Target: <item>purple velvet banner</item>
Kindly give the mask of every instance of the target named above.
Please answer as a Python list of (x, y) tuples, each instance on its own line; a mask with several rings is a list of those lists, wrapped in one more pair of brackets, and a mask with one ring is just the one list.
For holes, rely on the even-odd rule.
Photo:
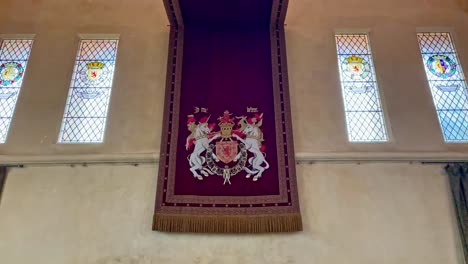
[(297, 192), (291, 125), (283, 24), (287, 3), (281, 0), (236, 0), (226, 1), (204, 0), (166, 0), (165, 4), (171, 21), (171, 29), (161, 157), (153, 229), (162, 231), (185, 232), (274, 232), (297, 231), (302, 229)]

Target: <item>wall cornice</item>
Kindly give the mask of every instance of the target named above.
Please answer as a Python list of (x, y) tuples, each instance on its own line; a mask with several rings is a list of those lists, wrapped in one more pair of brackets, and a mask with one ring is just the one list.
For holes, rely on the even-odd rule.
[[(296, 159), (297, 163), (332, 162), (412, 162), (439, 162), (462, 161), (468, 161), (468, 153), (454, 152), (339, 152), (328, 152), (324, 153), (296, 153)], [(127, 153), (123, 154), (91, 154), (55, 155), (0, 155), (0, 164), (5, 165), (17, 166), (22, 165), (64, 165), (79, 164), (83, 165), (102, 164), (154, 164), (158, 162), (159, 158), (157, 153)]]

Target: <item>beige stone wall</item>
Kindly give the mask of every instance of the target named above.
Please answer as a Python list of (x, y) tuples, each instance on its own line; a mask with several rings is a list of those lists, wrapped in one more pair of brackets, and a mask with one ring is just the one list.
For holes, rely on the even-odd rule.
[[(36, 36), (18, 104), (6, 144), (0, 146), (0, 154), (17, 156), (95, 154), (120, 154), (153, 153), (159, 148), (167, 58), (168, 36), (167, 18), (162, 1), (149, 0), (132, 2), (125, 0), (116, 1), (90, 0), (69, 1), (59, 0), (43, 0), (41, 1), (1, 1), (0, 6), (0, 30), (0, 34), (34, 33)], [(108, 33), (121, 34), (115, 75), (104, 144), (89, 144), (79, 145), (56, 144), (58, 136), (71, 78), (80, 33)]]
[(300, 196), (305, 231), (294, 234), (245, 235), (215, 235), (167, 234), (150, 231), (154, 202), (156, 176), (153, 166), (129, 167), (125, 166), (107, 167), (35, 167), (11, 170), (0, 209), (0, 251), (1, 263), (20, 264), (131, 264), (164, 263), (179, 264), (281, 263), (366, 264), (384, 263), (393, 264), (457, 264), (456, 238), (450, 201), (447, 195), (447, 183), (440, 166), (398, 163), (356, 164), (319, 164), (298, 166)]
[(466, 0), (458, 0), (459, 3), (462, 9), (468, 12), (468, 1)]
[[(170, 235), (151, 231), (157, 164), (134, 167), (108, 165), (72, 168), (63, 166), (43, 165), (11, 170), (0, 206), (0, 263), (39, 263), (55, 264), (112, 263), (348, 263), (353, 264), (396, 263), (459, 263), (456, 231), (446, 182), (440, 166), (400, 163), (344, 164), (332, 163), (297, 166), (305, 231), (297, 234), (265, 235)], [(296, 151), (301, 159), (447, 159), (467, 157), (468, 144), (445, 144), (443, 140), (421, 62), (415, 33), (422, 28), (450, 30), (453, 34), (463, 68), (468, 71), (468, 16), (460, 7), (461, 0), (440, 1), (432, 0), (351, 0), (291, 0), (286, 28), (290, 82)], [(0, 163), (33, 161), (52, 162), (59, 160), (104, 160), (129, 159), (154, 161), (160, 142), (168, 33), (167, 20), (161, 0), (26, 0), (22, 1), (0, 1), (0, 34), (37, 34), (7, 143), (0, 146)], [(120, 44), (104, 144), (65, 145), (56, 144), (80, 33), (120, 33)], [(379, 144), (351, 144), (347, 142), (333, 35), (338, 30), (369, 30), (376, 69), (391, 135), (391, 142)]]
[[(290, 80), (296, 149), (300, 157), (353, 156), (359, 154), (369, 156), (368, 152), (381, 153), (387, 156), (417, 155), (422, 156), (454, 155), (468, 150), (467, 144), (444, 144), (421, 61), (415, 33), (420, 28), (451, 30), (455, 39), (463, 68), (468, 69), (468, 26), (468, 15), (460, 7), (458, 0), (443, 1), (427, 0), (376, 1), (372, 0), (339, 1), (291, 0), (286, 27)], [(83, 154), (112, 155), (154, 154), (158, 152), (161, 129), (168, 31), (166, 14), (161, 0), (141, 0), (130, 3), (124, 0), (82, 0), (76, 1), (52, 0), (30, 1), (1, 1), (0, 6), (0, 34), (36, 33), (33, 49), (7, 143), (0, 146), (1, 159), (20, 160), (27, 156), (40, 156), (44, 159)], [(70, 145), (56, 144), (78, 42), (78, 33), (117, 33), (121, 36), (114, 84), (104, 145)], [(384, 103), (391, 141), (383, 144), (352, 144), (347, 142), (342, 100), (337, 67), (334, 33), (338, 30), (369, 30), (371, 39), (378, 81)]]
[[(423, 67), (415, 32), (421, 29), (447, 30), (452, 31), (463, 67), (468, 69), (468, 50), (466, 44), (468, 40), (468, 15), (460, 10), (454, 1), (383, 1), (361, 0), (356, 1), (291, 1), (286, 23), (289, 73), (293, 105), (294, 129), (298, 152), (306, 156), (324, 156), (338, 153), (389, 152), (399, 155), (403, 152), (418, 155), (425, 152), (465, 152), (468, 147), (463, 144), (444, 144)], [(353, 144), (347, 142), (346, 131), (337, 65), (335, 42), (333, 32), (361, 30), (369, 31), (378, 82), (382, 97), (391, 139), (390, 143), (378, 144)]]

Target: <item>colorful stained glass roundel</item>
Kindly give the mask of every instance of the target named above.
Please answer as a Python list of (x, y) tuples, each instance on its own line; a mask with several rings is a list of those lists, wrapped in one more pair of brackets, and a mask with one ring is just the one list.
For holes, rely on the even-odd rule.
[(449, 32), (422, 32), (417, 34), (421, 54), (422, 62), (424, 63), (427, 79), (443, 135), (446, 142), (459, 142), (468, 143), (468, 93), (466, 81), (464, 77), (462, 66), (459, 62), (456, 49), (451, 36)]
[(23, 76), (24, 72), (24, 68), (20, 63), (14, 62), (7, 62), (0, 65), (0, 85), (5, 86), (13, 84), (19, 81)]
[(11, 122), (14, 114), (17, 101), (21, 89), (23, 78), (26, 73), (26, 70), (33, 43), (33, 39), (0, 39), (0, 144), (6, 142), (7, 137)]
[(444, 79), (449, 78), (456, 74), (457, 69), (457, 65), (449, 56), (441, 55), (433, 55), (428, 58), (426, 65), (431, 73), (438, 77), (439, 77)]

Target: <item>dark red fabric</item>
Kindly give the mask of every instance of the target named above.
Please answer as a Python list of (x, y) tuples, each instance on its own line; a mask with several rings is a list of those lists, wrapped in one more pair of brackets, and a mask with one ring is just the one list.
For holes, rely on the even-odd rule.
[(272, 4), (272, 0), (179, 0), (180, 5), (185, 26), (189, 27), (208, 28), (220, 28), (224, 29), (229, 28), (252, 28), (254, 27), (267, 29), (270, 23)]
[(1, 199), (3, 191), (4, 185), (6, 179), (7, 173), (7, 168), (5, 167), (0, 167), (0, 199)]
[[(278, 195), (279, 191), (275, 127), (269, 21), (271, 12), (272, 0), (247, 0), (235, 1), (203, 0), (199, 1), (181, 0), (181, 7), (184, 18), (185, 27), (180, 106), (180, 112), (175, 185), (175, 195), (233, 196)], [(186, 138), (190, 133), (187, 129), (187, 116), (192, 114), (195, 106), (208, 108), (208, 114), (199, 113), (194, 116), (198, 120), (203, 116), (212, 115), (208, 123), (217, 123), (216, 119), (221, 116), (225, 110), (229, 110), (234, 116), (251, 115), (246, 113), (246, 107), (258, 107), (259, 113), (263, 113), (263, 123), (262, 127), (266, 157), (270, 167), (257, 182), (244, 178), (246, 173), (242, 172), (231, 178), (231, 185), (222, 185), (222, 176), (210, 176), (201, 181), (193, 177), (187, 158), (191, 152), (185, 149)], [(225, 6), (219, 8), (217, 13), (203, 12), (203, 4), (211, 5), (216, 7), (220, 3), (230, 3)], [(255, 28), (246, 26), (254, 20), (257, 21)], [(214, 19), (210, 26), (205, 26), (206, 19)], [(247, 4), (251, 7), (246, 9)], [(220, 24), (224, 25), (221, 30)], [(269, 4), (269, 8), (264, 7)]]

